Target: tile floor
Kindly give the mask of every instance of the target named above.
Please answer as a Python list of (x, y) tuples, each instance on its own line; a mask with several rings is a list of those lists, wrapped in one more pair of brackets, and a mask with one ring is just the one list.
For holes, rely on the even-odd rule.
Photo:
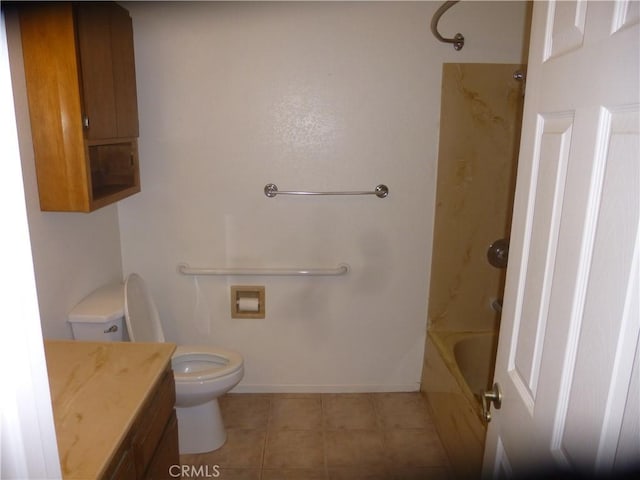
[(211, 453), (181, 456), (181, 465), (203, 466), (199, 471), (211, 478), (216, 471), (220, 480), (397, 480), (438, 479), (451, 478), (449, 463), (429, 412), (426, 400), (421, 393), (378, 393), (374, 394), (232, 394), (220, 398), (220, 405), (228, 436), (226, 445)]

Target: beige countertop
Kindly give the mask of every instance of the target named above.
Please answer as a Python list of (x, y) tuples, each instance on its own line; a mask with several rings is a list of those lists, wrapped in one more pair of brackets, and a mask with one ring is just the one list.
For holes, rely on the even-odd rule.
[(175, 349), (175, 345), (167, 343), (96, 342), (44, 340), (57, 441), (63, 478), (86, 479), (98, 478), (105, 470), (145, 401), (167, 366)]

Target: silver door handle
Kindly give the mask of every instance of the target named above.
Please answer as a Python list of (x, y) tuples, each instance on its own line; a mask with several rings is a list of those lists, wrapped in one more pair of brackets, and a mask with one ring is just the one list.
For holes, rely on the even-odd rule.
[(482, 414), (483, 420), (487, 423), (489, 423), (491, 419), (491, 414), (490, 409), (492, 402), (496, 409), (500, 409), (502, 401), (502, 394), (500, 386), (498, 383), (494, 383), (494, 384), (491, 390), (484, 391), (482, 394)]

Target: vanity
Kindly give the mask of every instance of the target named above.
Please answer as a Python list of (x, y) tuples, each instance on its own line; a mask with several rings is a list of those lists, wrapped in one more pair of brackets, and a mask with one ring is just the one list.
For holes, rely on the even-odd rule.
[(100, 342), (44, 340), (57, 441), (62, 474), (64, 479), (120, 479), (169, 478), (169, 467), (179, 465), (177, 421), (175, 411), (175, 384), (171, 367), (171, 357), (175, 349), (175, 344), (165, 343)]

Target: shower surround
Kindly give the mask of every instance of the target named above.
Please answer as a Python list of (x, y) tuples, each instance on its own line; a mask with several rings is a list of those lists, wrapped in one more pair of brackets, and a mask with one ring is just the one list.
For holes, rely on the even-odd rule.
[(443, 68), (441, 120), (435, 224), (429, 304), (428, 331), (422, 389), (426, 392), (445, 446), (452, 458), (465, 458), (465, 462), (457, 462), (460, 476), (478, 475), (482, 456), (485, 430), (480, 418), (479, 393), (489, 388), (492, 376), (500, 314), (493, 308), (494, 301), (502, 298), (505, 270), (492, 267), (487, 260), (487, 249), (495, 240), (509, 237), (523, 104), (523, 81), (514, 79), (514, 72), (523, 71), (523, 66), (516, 64), (445, 64)]

